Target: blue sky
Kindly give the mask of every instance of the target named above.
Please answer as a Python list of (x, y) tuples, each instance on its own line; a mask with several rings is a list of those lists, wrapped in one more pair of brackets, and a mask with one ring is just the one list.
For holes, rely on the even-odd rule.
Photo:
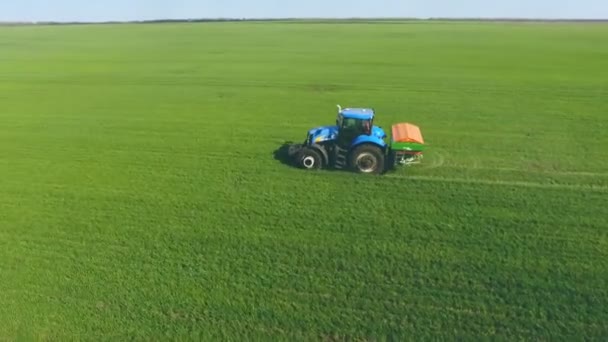
[(0, 0), (0, 21), (89, 21), (126, 20), (202, 18), (230, 17), (232, 18), (315, 17), (479, 17), (552, 18), (608, 18), (608, 0), (102, 0)]

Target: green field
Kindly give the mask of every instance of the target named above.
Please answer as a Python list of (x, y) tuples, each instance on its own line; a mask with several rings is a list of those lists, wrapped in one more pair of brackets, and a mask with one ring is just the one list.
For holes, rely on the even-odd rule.
[[(395, 340), (446, 339), (607, 340), (608, 334), (608, 24), (428, 22), (338, 23), (242, 23), (0, 27), (0, 340), (136, 339), (155, 340), (178, 339), (346, 339)], [(374, 107), (381, 127), (404, 121), (419, 124), (428, 146), (423, 164), (376, 177), (329, 171), (306, 172), (277, 161), (272, 154), (284, 141), (303, 141), (308, 128), (335, 122), (336, 105)]]

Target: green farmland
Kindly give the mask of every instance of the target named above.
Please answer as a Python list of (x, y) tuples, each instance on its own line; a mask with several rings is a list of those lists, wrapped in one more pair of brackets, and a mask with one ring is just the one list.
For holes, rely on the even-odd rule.
[[(607, 340), (608, 332), (608, 24), (542, 23), (396, 22), (367, 23), (243, 22), (227, 23), (146, 24), (0, 27), (0, 340), (185, 340), (332, 340), (476, 339), (526, 340)], [(422, 164), (377, 176), (327, 171), (307, 172), (287, 165), (272, 154), (286, 141), (302, 142), (309, 127), (334, 123), (337, 105), (376, 108), (377, 123), (386, 128), (399, 121), (419, 124), (428, 147)]]

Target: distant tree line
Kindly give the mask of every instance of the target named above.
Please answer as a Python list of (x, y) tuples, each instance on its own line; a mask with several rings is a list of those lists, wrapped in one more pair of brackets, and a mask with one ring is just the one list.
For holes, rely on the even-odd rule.
[(447, 17), (427, 18), (362, 18), (355, 17), (351, 18), (210, 18), (188, 19), (162, 19), (148, 20), (114, 21), (91, 22), (81, 21), (61, 22), (53, 21), (17, 22), (0, 22), (0, 25), (7, 26), (30, 25), (88, 25), (111, 24), (147, 24), (170, 23), (188, 23), (221, 22), (319, 22), (380, 22), (411, 21), (468, 21), (491, 22), (608, 22), (608, 19), (546, 19), (524, 18), (451, 18)]

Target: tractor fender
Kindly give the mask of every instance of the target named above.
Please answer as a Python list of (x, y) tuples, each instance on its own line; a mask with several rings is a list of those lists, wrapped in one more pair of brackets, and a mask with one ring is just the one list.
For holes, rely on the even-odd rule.
[(377, 136), (373, 135), (361, 135), (356, 138), (351, 145), (350, 149), (352, 150), (358, 146), (362, 144), (370, 144), (375, 145), (379, 147), (384, 151), (386, 150), (387, 145), (385, 141)]
[(325, 147), (319, 144), (313, 143), (308, 147), (314, 149), (321, 153), (323, 160), (324, 165), (327, 165), (329, 162), (329, 155)]

